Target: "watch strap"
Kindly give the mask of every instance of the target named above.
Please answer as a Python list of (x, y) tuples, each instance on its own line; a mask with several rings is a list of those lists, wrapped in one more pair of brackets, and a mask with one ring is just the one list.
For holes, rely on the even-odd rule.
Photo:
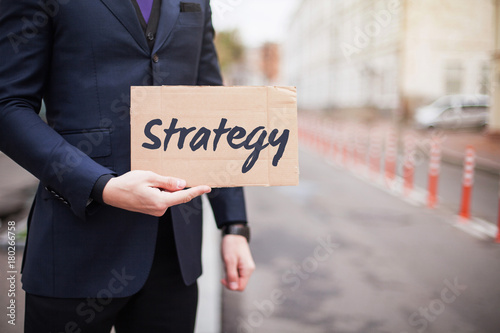
[(246, 238), (249, 243), (250, 241), (250, 229), (248, 226), (241, 224), (230, 224), (232, 225), (227, 225), (222, 228), (222, 232), (223, 236), (228, 235), (238, 235), (242, 236)]

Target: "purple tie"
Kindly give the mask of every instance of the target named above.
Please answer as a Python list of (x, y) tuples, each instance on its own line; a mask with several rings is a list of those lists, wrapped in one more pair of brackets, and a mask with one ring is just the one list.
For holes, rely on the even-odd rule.
[(137, 2), (140, 8), (144, 18), (147, 24), (150, 17), (151, 12), (153, 3), (153, 0), (137, 0)]

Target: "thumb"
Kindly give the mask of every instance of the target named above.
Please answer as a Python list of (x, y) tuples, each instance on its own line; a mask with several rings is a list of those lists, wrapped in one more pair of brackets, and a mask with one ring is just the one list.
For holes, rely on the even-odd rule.
[(173, 192), (178, 191), (184, 189), (186, 185), (186, 181), (185, 180), (173, 177), (168, 177), (157, 175), (150, 180), (151, 181), (151, 185), (155, 187), (166, 191)]
[(202, 195), (206, 193), (210, 193), (211, 188), (207, 186), (195, 186), (197, 187), (190, 188), (186, 190), (177, 190), (170, 193), (164, 193), (165, 199), (168, 206), (171, 206), (186, 203), (192, 200), (197, 197)]

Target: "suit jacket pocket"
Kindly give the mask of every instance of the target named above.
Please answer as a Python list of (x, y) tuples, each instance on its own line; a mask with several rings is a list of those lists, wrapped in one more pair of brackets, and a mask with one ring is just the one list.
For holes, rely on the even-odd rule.
[(182, 26), (189, 27), (202, 27), (204, 24), (204, 17), (202, 12), (198, 12), (181, 12), (179, 15), (178, 24)]
[(201, 5), (197, 3), (193, 3), (181, 2), (180, 4), (180, 8), (181, 12), (201, 12)]
[(62, 132), (61, 135), (68, 143), (78, 148), (84, 153), (100, 164), (106, 167), (113, 168), (113, 165), (111, 155), (112, 151), (111, 146), (111, 138), (109, 129), (90, 129), (80, 131)]

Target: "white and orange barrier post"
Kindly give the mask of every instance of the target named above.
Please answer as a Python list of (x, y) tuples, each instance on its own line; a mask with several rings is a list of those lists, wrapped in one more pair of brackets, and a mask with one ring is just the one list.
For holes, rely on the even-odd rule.
[(327, 123), (323, 123), (321, 127), (322, 143), (321, 150), (321, 154), (325, 156), (328, 156), (329, 153), (331, 140), (330, 135), (330, 129)]
[(364, 166), (365, 165), (366, 157), (366, 151), (365, 147), (366, 139), (365, 132), (366, 134), (366, 129), (360, 126), (357, 126), (355, 130), (354, 148), (355, 152), (355, 162), (357, 167), (360, 168)]
[(416, 138), (412, 135), (406, 135), (404, 142), (404, 160), (403, 169), (404, 191), (405, 195), (409, 195), (413, 191), (414, 187), (415, 160), (416, 146)]
[(336, 164), (340, 164), (341, 162), (342, 151), (341, 130), (341, 125), (337, 124), (336, 123), (334, 127), (333, 140), (334, 140), (333, 145), (334, 160)]
[(336, 130), (335, 125), (331, 120), (328, 124), (327, 135), (327, 142), (328, 146), (326, 154), (327, 159), (333, 159), (333, 153), (335, 146), (335, 138)]
[(382, 149), (382, 143), (381, 136), (378, 129), (372, 129), (370, 134), (369, 155), (369, 168), (371, 172), (373, 179), (376, 179), (380, 173), (380, 165)]
[(352, 161), (354, 166), (358, 167), (360, 163), (360, 145), (361, 137), (360, 139), (361, 132), (359, 128), (359, 126), (355, 126), (352, 131), (353, 136), (352, 137)]
[(314, 149), (316, 152), (316, 153), (320, 150), (321, 142), (321, 124), (317, 121), (319, 120), (315, 119), (314, 122), (313, 130), (315, 138)]
[(318, 136), (318, 140), (317, 153), (321, 154), (320, 155), (324, 153), (325, 145), (325, 140), (324, 125), (323, 123), (319, 123), (317, 130)]
[(433, 139), (431, 143), (430, 160), (429, 164), (428, 177), (428, 200), (427, 204), (429, 208), (435, 208), (437, 204), (438, 198), (438, 190), (439, 178), (441, 167), (441, 144), (439, 139)]
[(475, 150), (472, 146), (468, 146), (466, 150), (466, 154), (464, 164), (464, 168), (462, 195), (461, 206), (459, 216), (465, 219), (470, 219), (471, 214), (470, 211), (471, 202), (474, 179), (475, 155)]
[(318, 152), (320, 151), (321, 143), (321, 123), (316, 119), (315, 118), (313, 129), (314, 134), (315, 138), (314, 149), (317, 153)]
[(302, 141), (305, 145), (309, 145), (309, 138), (308, 123), (308, 119), (304, 117), (301, 117), (300, 124), (301, 129), (302, 127), (302, 134), (303, 138)]
[(350, 131), (348, 126), (343, 127), (342, 136), (342, 163), (345, 168), (349, 165), (350, 155)]
[(301, 130), (302, 134), (302, 143), (306, 145), (308, 145), (308, 129), (307, 124), (308, 126), (307, 120), (303, 117), (302, 116), (300, 123)]
[(385, 154), (385, 176), (388, 183), (394, 181), (396, 177), (397, 157), (397, 138), (395, 132), (391, 129), (388, 133), (386, 137)]
[(311, 150), (315, 150), (316, 148), (317, 131), (316, 130), (316, 123), (314, 119), (311, 119), (310, 122), (309, 130), (310, 136), (310, 141), (311, 145), (310, 146)]
[(304, 118), (303, 124), (304, 128), (305, 140), (305, 145), (307, 145), (310, 149), (310, 147), (312, 143), (311, 133), (310, 126), (310, 119), (305, 117)]
[(308, 119), (307, 126), (307, 141), (310, 149), (311, 148), (314, 146), (314, 139), (315, 139), (313, 135), (313, 129), (312, 131), (313, 125), (313, 121), (312, 123), (311, 119)]
[(369, 147), (369, 131), (368, 127), (365, 126), (363, 129), (362, 136), (363, 140), (362, 141), (362, 158), (361, 162), (364, 169), (367, 171), (369, 170), (369, 161), (368, 157)]
[(314, 125), (315, 125), (313, 120), (311, 119), (309, 119), (308, 124), (308, 131), (309, 145), (311, 149), (313, 149), (315, 144), (315, 140)]
[(332, 128), (331, 139), (331, 157), (334, 162), (338, 161), (337, 160), (338, 152), (338, 141), (337, 137), (338, 135), (337, 130), (338, 132), (338, 128), (336, 124), (334, 124)]

